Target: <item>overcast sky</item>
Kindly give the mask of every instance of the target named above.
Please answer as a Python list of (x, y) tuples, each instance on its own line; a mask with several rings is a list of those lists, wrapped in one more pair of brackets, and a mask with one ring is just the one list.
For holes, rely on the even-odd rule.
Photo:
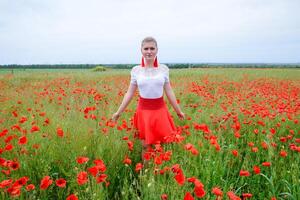
[(59, 0), (0, 0), (0, 64), (26, 64), (101, 63), (105, 64), (114, 63), (139, 63), (141, 58), (140, 47), (141, 40), (147, 36), (154, 36), (158, 41), (159, 52), (158, 57), (160, 62), (164, 63), (187, 62), (191, 63), (198, 62), (236, 62), (250, 63), (254, 62), (291, 63), (300, 62), (300, 0), (162, 0)]

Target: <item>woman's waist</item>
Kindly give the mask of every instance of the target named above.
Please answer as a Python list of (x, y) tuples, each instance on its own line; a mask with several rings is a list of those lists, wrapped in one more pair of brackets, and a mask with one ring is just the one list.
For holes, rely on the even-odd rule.
[(158, 109), (164, 106), (165, 104), (163, 96), (162, 96), (158, 98), (144, 98), (140, 96), (139, 99), (138, 103), (138, 107), (141, 109)]

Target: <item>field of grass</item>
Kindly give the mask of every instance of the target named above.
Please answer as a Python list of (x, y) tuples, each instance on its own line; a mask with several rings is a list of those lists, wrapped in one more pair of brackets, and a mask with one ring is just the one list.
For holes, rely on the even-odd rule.
[(212, 68), (208, 69), (170, 69), (171, 84), (182, 109), (187, 119), (180, 121), (168, 103), (172, 115), (177, 126), (177, 133), (173, 143), (154, 146), (143, 155), (147, 162), (143, 163), (141, 155), (142, 151), (141, 142), (133, 136), (132, 117), (135, 111), (138, 95), (134, 98), (117, 123), (110, 122), (110, 118), (120, 104), (127, 89), (130, 79), (130, 70), (110, 70), (103, 72), (93, 72), (89, 70), (0, 70), (0, 199), (124, 199), (163, 200), (216, 199), (286, 199), (295, 200), (300, 199), (300, 125), (300, 69), (239, 69)]

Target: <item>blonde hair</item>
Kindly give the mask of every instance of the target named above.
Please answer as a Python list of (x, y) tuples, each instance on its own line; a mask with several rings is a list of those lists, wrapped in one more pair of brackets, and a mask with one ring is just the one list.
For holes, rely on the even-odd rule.
[(144, 43), (150, 42), (154, 42), (157, 48), (157, 42), (155, 38), (149, 36), (149, 37), (144, 38), (141, 43), (141, 45), (142, 47)]

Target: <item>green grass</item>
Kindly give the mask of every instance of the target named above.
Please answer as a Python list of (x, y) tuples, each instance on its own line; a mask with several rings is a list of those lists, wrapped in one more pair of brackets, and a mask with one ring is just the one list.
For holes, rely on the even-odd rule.
[[(300, 199), (300, 187), (299, 152), (293, 151), (288, 147), (292, 144), (300, 145), (295, 141), (299, 136), (299, 125), (293, 120), (299, 120), (299, 108), (300, 74), (298, 69), (231, 69), (218, 68), (214, 69), (178, 69), (170, 71), (171, 84), (183, 110), (189, 119), (179, 120), (169, 104), (170, 111), (178, 127), (190, 126), (182, 134), (185, 138), (184, 142), (164, 145), (164, 151), (172, 151), (171, 160), (155, 166), (152, 159), (140, 173), (135, 172), (135, 164), (141, 162), (141, 142), (134, 138), (130, 120), (134, 113), (137, 95), (133, 100), (114, 128), (105, 125), (119, 106), (128, 87), (130, 76), (129, 70), (111, 70), (103, 72), (93, 72), (89, 70), (14, 70), (13, 74), (8, 70), (0, 70), (1, 107), (0, 112), (0, 131), (8, 129), (9, 133), (0, 138), (0, 148), (4, 149), (7, 144), (11, 144), (15, 147), (10, 151), (3, 151), (0, 158), (17, 161), (21, 164), (18, 170), (12, 170), (9, 176), (0, 173), (0, 182), (6, 179), (17, 179), (23, 176), (29, 176), (28, 184), (33, 183), (37, 188), (33, 191), (27, 192), (23, 186), (19, 199), (64, 199), (73, 192), (80, 199), (160, 199), (161, 194), (167, 194), (170, 199), (182, 199), (187, 191), (195, 196), (193, 184), (188, 182), (181, 186), (175, 181), (172, 170), (166, 170), (162, 175), (158, 172), (166, 167), (170, 168), (179, 163), (186, 178), (195, 177), (203, 183), (206, 194), (205, 199), (217, 199), (211, 192), (212, 188), (218, 186), (223, 192), (224, 199), (227, 199), (227, 191), (233, 191), (239, 196), (245, 193), (251, 193), (254, 199), (270, 199), (274, 196), (278, 199)], [(87, 184), (79, 186), (76, 180), (77, 174), (93, 166), (93, 159), (102, 159), (106, 166), (108, 186), (103, 183), (97, 184), (94, 177), (90, 176)], [(52, 179), (65, 178), (67, 182), (66, 188), (58, 188), (54, 183), (45, 191), (39, 190), (40, 180), (48, 174)], [(195, 124), (206, 124), (211, 131), (209, 135), (193, 128)], [(84, 109), (93, 105), (96, 109), (87, 115), (94, 114), (97, 119), (85, 118)], [(189, 142), (199, 151), (199, 155), (193, 155), (183, 146)], [(237, 119), (241, 125), (239, 140), (234, 135), (235, 131), (232, 127)], [(87, 164), (80, 165), (75, 161), (78, 156), (85, 156), (90, 159)], [(5, 199), (13, 198), (6, 192), (7, 187), (0, 189), (0, 198)], [(128, 151), (125, 135), (134, 143), (134, 151)], [(25, 135), (29, 142), (24, 145), (18, 145), (18, 138)], [(131, 166), (126, 165), (122, 162), (127, 154), (133, 162)], [(248, 177), (239, 177), (240, 170), (247, 170), (252, 174)], [(261, 168), (261, 174), (255, 175), (252, 169), (255, 164)], [(59, 127), (64, 130), (64, 137), (58, 137), (55, 130)], [(32, 122), (40, 127), (39, 131), (31, 133)], [(279, 157), (280, 150), (286, 150), (288, 157)], [(17, 124), (25, 131), (12, 130), (12, 126)], [(257, 153), (252, 152), (249, 142), (259, 149)], [(29, 120), (22, 124), (18, 120), (24, 115)], [(212, 143), (211, 137), (215, 137), (220, 151)], [(281, 104), (290, 108), (288, 110), (278, 111)], [(128, 129), (118, 130), (123, 122), (127, 124)], [(235, 157), (230, 153), (234, 149), (238, 150), (239, 156)], [(262, 167), (262, 162), (271, 162), (271, 167)], [(269, 147), (265, 150), (260, 144), (265, 141)], [(276, 128), (276, 134), (270, 134), (270, 128)], [(283, 137), (292, 137), (285, 142), (279, 140)], [(46, 118), (50, 120), (50, 125), (43, 125)], [(258, 120), (265, 122), (265, 126), (257, 125)], [(14, 137), (11, 141), (5, 142), (9, 136)], [(37, 149), (33, 148), (34, 143), (41, 146)], [(244, 114), (243, 109), (248, 110), (251, 114)], [(13, 111), (18, 113), (17, 118), (12, 115)], [(257, 135), (253, 133), (256, 128), (260, 132)], [(1, 171), (8, 168), (0, 165)], [(250, 120), (253, 124), (242, 124)], [(276, 148), (272, 147), (272, 143), (277, 144)], [(39, 115), (45, 112), (45, 116)], [(99, 99), (94, 98), (98, 95)]]

